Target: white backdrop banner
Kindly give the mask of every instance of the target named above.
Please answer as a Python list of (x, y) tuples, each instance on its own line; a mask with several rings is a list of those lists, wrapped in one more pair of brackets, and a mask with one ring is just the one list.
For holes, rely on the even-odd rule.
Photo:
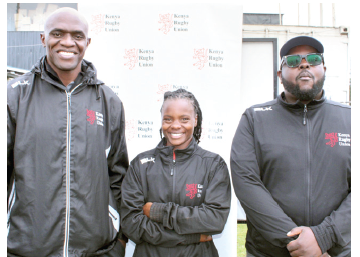
[[(98, 71), (98, 77), (114, 90), (124, 104), (126, 120), (126, 136), (130, 161), (139, 153), (154, 148), (160, 140), (159, 130), (161, 125), (160, 109), (162, 104), (164, 92), (183, 88), (193, 93), (198, 100), (203, 113), (202, 135), (200, 147), (219, 154), (226, 160), (229, 168), (231, 143), (241, 115), (239, 99), (240, 98), (242, 29), (242, 7), (238, 5), (214, 4), (137, 4), (105, 3), (101, 5), (89, 3), (79, 3), (78, 8), (89, 22), (89, 33), (92, 40), (84, 58), (93, 62)], [(236, 247), (237, 231), (236, 220), (237, 202), (234, 193), (232, 193), (232, 205), (228, 221), (222, 234), (213, 237), (220, 256), (236, 256)], [(131, 241), (126, 247), (126, 257), (132, 256), (134, 245)]]

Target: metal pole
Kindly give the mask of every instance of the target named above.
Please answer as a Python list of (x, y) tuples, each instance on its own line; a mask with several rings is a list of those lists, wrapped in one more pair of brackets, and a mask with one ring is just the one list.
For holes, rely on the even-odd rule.
[(323, 26), (323, 5), (324, 4), (320, 3), (320, 26)]
[(282, 20), (281, 13), (280, 2), (279, 5), (279, 17), (280, 25), (282, 25)]
[(310, 3), (308, 3), (308, 26), (310, 26), (311, 21), (310, 17), (311, 19), (310, 10)]
[(337, 26), (336, 25), (335, 9), (335, 3), (332, 3), (332, 17), (333, 27)]

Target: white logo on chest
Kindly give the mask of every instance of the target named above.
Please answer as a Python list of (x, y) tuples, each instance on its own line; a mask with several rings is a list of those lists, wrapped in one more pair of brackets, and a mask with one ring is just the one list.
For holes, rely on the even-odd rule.
[(155, 158), (151, 157), (152, 158), (144, 158), (140, 160), (141, 164), (142, 164), (152, 161), (154, 164), (155, 162)]

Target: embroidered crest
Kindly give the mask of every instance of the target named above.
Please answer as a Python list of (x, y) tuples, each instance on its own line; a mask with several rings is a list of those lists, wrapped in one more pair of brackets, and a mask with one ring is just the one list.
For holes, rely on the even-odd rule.
[(201, 196), (203, 185), (199, 184), (186, 184), (186, 191), (188, 191), (190, 192), (185, 195), (187, 196), (191, 199), (193, 199), (196, 195), (199, 199)]

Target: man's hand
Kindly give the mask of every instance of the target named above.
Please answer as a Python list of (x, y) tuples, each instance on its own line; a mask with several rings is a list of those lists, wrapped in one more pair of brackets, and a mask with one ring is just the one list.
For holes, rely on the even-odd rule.
[(152, 203), (153, 202), (148, 202), (143, 206), (143, 210), (144, 214), (145, 215), (150, 218), (150, 210)]
[(201, 234), (200, 238), (200, 242), (204, 242), (211, 241), (212, 240), (212, 236), (211, 235), (207, 235)]
[(287, 249), (289, 250), (291, 256), (294, 257), (322, 257), (322, 253), (313, 232), (309, 227), (305, 227), (301, 226), (302, 227), (297, 227), (291, 230), (287, 235), (287, 236), (292, 237), (296, 235), (300, 235), (297, 239), (292, 241), (287, 245)]

